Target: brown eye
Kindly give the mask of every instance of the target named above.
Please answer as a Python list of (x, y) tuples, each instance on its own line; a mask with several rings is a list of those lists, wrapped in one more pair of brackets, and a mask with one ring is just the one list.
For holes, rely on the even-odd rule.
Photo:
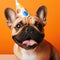
[(18, 29), (23, 26), (23, 25), (22, 21), (18, 23), (15, 28), (16, 30), (20, 30)]
[(35, 22), (35, 25), (41, 32), (42, 30), (43, 29), (41, 24), (39, 22)]

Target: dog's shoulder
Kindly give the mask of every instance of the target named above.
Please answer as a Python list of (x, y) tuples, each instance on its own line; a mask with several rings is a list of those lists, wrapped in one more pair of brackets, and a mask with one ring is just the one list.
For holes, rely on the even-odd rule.
[(53, 45), (49, 42), (47, 40), (43, 40), (43, 42), (42, 43), (51, 47), (53, 47)]
[(45, 47), (49, 48), (53, 47), (51, 43), (50, 44), (47, 40), (43, 40), (40, 44), (40, 46), (44, 47), (42, 48), (47, 48)]
[(43, 52), (47, 54), (49, 53), (50, 55), (51, 51), (51, 48), (52, 46), (48, 41), (44, 40), (37, 46), (36, 50), (39, 54), (39, 51), (43, 53)]

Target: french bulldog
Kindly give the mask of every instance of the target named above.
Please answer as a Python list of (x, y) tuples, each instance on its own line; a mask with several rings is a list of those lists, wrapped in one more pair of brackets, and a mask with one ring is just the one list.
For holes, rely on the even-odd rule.
[(59, 60), (59, 56), (55, 48), (48, 42), (44, 39), (45, 34), (44, 33), (44, 26), (46, 25), (46, 21), (47, 9), (45, 6), (40, 6), (36, 12), (35, 16), (31, 16), (25, 17), (18, 16), (14, 10), (10, 8), (6, 8), (5, 10), (5, 14), (6, 20), (8, 26), (12, 31), (12, 37), (15, 42), (14, 49), (14, 54), (17, 56), (18, 60)]

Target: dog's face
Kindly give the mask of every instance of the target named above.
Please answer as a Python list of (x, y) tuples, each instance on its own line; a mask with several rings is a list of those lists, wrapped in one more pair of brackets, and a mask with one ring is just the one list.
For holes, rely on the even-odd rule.
[(11, 28), (12, 32), (12, 37), (15, 42), (21, 47), (27, 49), (32, 49), (36, 47), (39, 43), (41, 43), (44, 37), (44, 29), (43, 29), (46, 23), (46, 7), (45, 6), (41, 6), (37, 11), (35, 16), (23, 17), (17, 16), (17, 15), (14, 11), (13, 9), (9, 8), (8, 7), (5, 11), (5, 15), (7, 19), (7, 23), (10, 28)]

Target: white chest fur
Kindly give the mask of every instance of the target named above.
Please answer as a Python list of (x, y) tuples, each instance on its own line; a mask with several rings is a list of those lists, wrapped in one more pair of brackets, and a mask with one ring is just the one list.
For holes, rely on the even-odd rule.
[(36, 60), (36, 56), (33, 52), (33, 55), (31, 51), (27, 51), (23, 50), (20, 52), (22, 52), (22, 56), (21, 60)]

